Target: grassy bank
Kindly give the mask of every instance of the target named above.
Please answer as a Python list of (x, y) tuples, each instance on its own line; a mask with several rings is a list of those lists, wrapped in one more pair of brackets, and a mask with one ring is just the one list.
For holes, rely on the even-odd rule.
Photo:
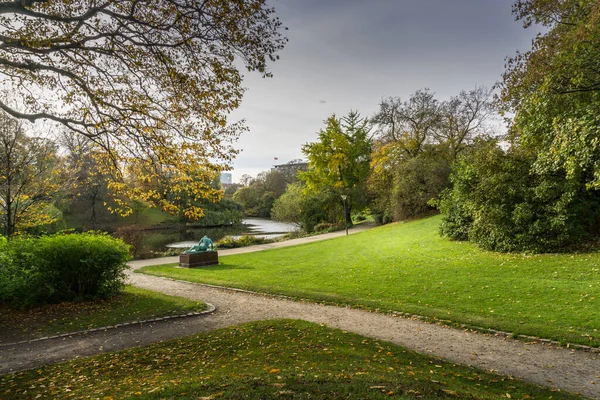
[(449, 241), (438, 236), (439, 216), (413, 222), (384, 226), (354, 235), (303, 245), (235, 256), (220, 257), (220, 265), (198, 269), (179, 269), (173, 265), (145, 267), (140, 272), (180, 279), (292, 296), (387, 311), (401, 311), (455, 322), (600, 347), (600, 253), (531, 255), (523, 254), (502, 254), (483, 251), (468, 243)]
[(494, 399), (502, 398), (525, 399), (537, 398), (573, 399), (577, 396), (555, 392), (508, 378), (417, 354), (397, 346), (305, 322), (284, 320), (252, 323), (140, 348), (86, 358), (13, 375), (0, 376), (0, 395), (11, 399), (56, 397), (61, 398), (117, 398), (246, 399), (287, 398), (334, 399), (338, 398), (379, 399), (391, 397), (448, 399), (461, 398)]
[(161, 316), (182, 314), (192, 311), (201, 311), (206, 309), (206, 304), (179, 297), (170, 296), (135, 287), (127, 286), (121, 295), (104, 300), (54, 304), (27, 310), (16, 310), (4, 307), (0, 308), (0, 325), (2, 329), (0, 333), (0, 343), (33, 339), (39, 337), (88, 329), (153, 318)]

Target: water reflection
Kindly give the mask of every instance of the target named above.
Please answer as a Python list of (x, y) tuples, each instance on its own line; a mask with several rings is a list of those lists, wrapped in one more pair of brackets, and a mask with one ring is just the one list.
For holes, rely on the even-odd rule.
[(188, 228), (175, 232), (162, 233), (162, 236), (156, 233), (152, 234), (153, 239), (147, 238), (154, 243), (148, 244), (156, 251), (162, 251), (165, 247), (175, 249), (188, 248), (196, 244), (205, 234), (215, 242), (226, 236), (231, 236), (235, 238), (239, 238), (243, 235), (250, 235), (270, 239), (281, 237), (290, 232), (297, 230), (299, 228), (294, 224), (285, 223), (259, 218), (249, 218), (242, 220), (243, 224), (234, 226), (214, 228), (196, 228), (192, 229)]

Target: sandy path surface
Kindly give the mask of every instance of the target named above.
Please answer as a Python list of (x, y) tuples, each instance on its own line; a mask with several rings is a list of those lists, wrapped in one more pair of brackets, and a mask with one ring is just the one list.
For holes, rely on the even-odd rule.
[[(528, 343), (507, 338), (481, 334), (399, 317), (339, 307), (292, 301), (286, 299), (178, 281), (134, 273), (130, 273), (130, 280), (133, 285), (173, 295), (204, 301), (215, 305), (217, 309), (215, 313), (197, 317), (137, 325), (63, 338), (34, 342), (23, 345), (0, 347), (0, 373), (30, 368), (83, 356), (138, 346), (196, 333), (253, 321), (280, 318), (301, 319), (388, 341), (423, 353), (437, 356), (457, 363), (470, 365), (547, 386), (600, 399), (600, 354), (557, 347), (540, 343)], [(173, 262), (172, 257), (163, 259), (133, 262), (134, 268), (150, 264)], [(239, 249), (246, 252), (252, 249)]]
[(148, 344), (194, 333), (226, 327), (251, 321), (279, 318), (301, 319), (392, 342), (420, 352), (444, 358), (457, 363), (471, 365), (551, 387), (600, 399), (600, 354), (566, 349), (537, 343), (533, 344), (501, 337), (479, 334), (404, 318), (345, 308), (298, 302), (274, 297), (242, 292), (133, 273), (130, 281), (137, 286), (173, 295), (209, 302), (216, 306), (217, 312), (205, 316), (133, 326), (65, 338), (35, 342), (19, 346), (0, 348), (0, 372), (29, 368), (82, 356)]

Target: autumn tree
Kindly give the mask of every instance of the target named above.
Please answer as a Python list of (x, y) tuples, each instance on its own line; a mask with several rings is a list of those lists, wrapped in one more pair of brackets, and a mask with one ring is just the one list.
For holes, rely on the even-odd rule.
[(111, 198), (108, 188), (108, 177), (103, 174), (97, 160), (98, 155), (93, 142), (88, 138), (65, 129), (60, 135), (59, 144), (63, 150), (64, 164), (67, 181), (62, 189), (59, 204), (64, 216), (71, 215), (81, 223), (81, 228), (96, 230), (101, 228), (106, 230), (106, 225), (116, 217), (107, 210), (103, 203), (109, 202)]
[[(186, 192), (196, 200), (220, 198), (220, 191), (204, 186), (205, 179), (192, 179), (197, 174), (214, 176), (227, 168), (236, 152), (231, 145), (244, 128), (240, 123), (229, 123), (227, 115), (239, 105), (244, 91), (239, 66), (270, 76), (266, 64), (276, 59), (286, 40), (281, 34), (282, 26), (264, 0), (211, 0), (207, 1), (185, 0), (175, 2), (170, 0), (103, 0), (92, 2), (81, 0), (13, 0), (0, 3), (0, 79), (16, 89), (16, 103), (25, 105), (22, 111), (0, 100), (0, 108), (13, 117), (32, 121), (45, 120), (52, 121), (90, 139), (103, 154), (101, 166), (109, 178), (109, 189), (118, 195), (160, 205), (172, 213), (177, 207), (172, 201), (171, 190)], [(124, 167), (137, 163), (136, 171), (146, 179), (161, 181), (161, 190), (143, 190), (128, 184)], [(202, 217), (202, 208), (192, 205), (182, 210), (188, 218)], [(131, 211), (124, 199), (114, 209), (124, 214)]]
[(488, 120), (493, 112), (489, 90), (483, 87), (476, 87), (469, 91), (463, 91), (446, 101), (439, 101), (429, 89), (418, 90), (404, 102), (395, 97), (386, 99), (381, 102), (379, 111), (371, 118), (376, 134), (368, 186), (373, 202), (371, 209), (375, 218), (380, 222), (386, 222), (408, 218), (426, 214), (436, 209), (430, 205), (430, 200), (436, 197), (448, 184), (451, 165), (462, 151), (477, 137), (486, 134)]
[(301, 148), (309, 162), (308, 170), (299, 174), (300, 179), (306, 183), (306, 193), (317, 193), (326, 190), (333, 190), (339, 195), (348, 195), (348, 205), (346, 213), (346, 221), (351, 222), (350, 214), (353, 208), (365, 207), (368, 203), (366, 187), (371, 151), (371, 142), (369, 138), (368, 120), (360, 117), (357, 111), (351, 111), (347, 116), (340, 119), (333, 115), (325, 121), (326, 127), (320, 130), (318, 141), (306, 144)]
[(22, 122), (11, 117), (0, 111), (0, 218), (2, 222), (2, 235), (11, 236), (18, 230), (29, 228), (53, 222), (53, 218), (47, 211), (53, 196), (59, 188), (59, 175), (60, 171), (57, 167), (58, 161), (56, 155), (57, 146), (48, 139), (26, 135)]

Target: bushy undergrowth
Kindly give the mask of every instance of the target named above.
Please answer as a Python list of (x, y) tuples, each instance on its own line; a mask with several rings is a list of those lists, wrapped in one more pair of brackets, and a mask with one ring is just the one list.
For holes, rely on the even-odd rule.
[(337, 231), (345, 229), (344, 225), (343, 224), (331, 223), (320, 223), (314, 226), (314, 232), (319, 233), (325, 233)]
[(273, 240), (263, 238), (255, 236), (248, 235), (244, 235), (238, 238), (234, 238), (230, 236), (225, 237), (216, 243), (217, 248), (223, 249), (236, 248), (268, 243), (272, 243)]
[(106, 234), (84, 233), (82, 234), (60, 234), (35, 238), (17, 238), (7, 242), (0, 242), (0, 301), (18, 307), (24, 307), (60, 301), (71, 301), (84, 298), (107, 297), (118, 292), (124, 284), (126, 263), (129, 258), (129, 246), (119, 239), (115, 239)]
[(536, 170), (533, 155), (519, 148), (512, 148), (504, 152), (494, 140), (480, 143), (457, 162), (451, 176), (452, 188), (443, 192), (439, 206), (444, 215), (440, 230), (442, 235), (455, 240), (469, 240), (488, 250), (507, 252), (519, 251), (536, 252), (552, 252), (567, 251), (596, 237), (600, 226), (600, 191), (586, 188), (583, 177), (568, 177), (564, 172), (552, 174), (541, 173)]

